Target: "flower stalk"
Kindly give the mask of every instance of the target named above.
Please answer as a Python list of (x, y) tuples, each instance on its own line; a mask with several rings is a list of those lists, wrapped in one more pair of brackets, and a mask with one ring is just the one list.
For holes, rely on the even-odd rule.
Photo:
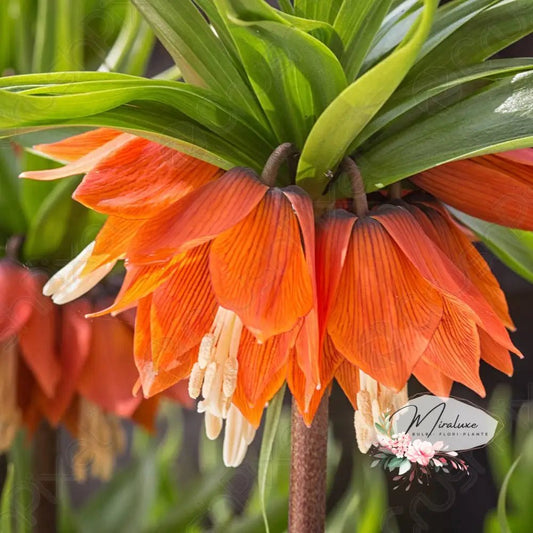
[(289, 507), (289, 533), (319, 533), (325, 531), (326, 499), (327, 449), (328, 423), (328, 395), (325, 393), (310, 428), (306, 426), (294, 400), (292, 404), (291, 437), (291, 461)]

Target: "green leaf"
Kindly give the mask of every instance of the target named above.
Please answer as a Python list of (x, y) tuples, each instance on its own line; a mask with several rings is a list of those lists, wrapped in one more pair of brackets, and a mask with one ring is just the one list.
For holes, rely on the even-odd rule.
[(513, 464), (509, 470), (503, 482), (499, 495), (498, 499), (497, 510), (498, 518), (500, 526), (500, 531), (503, 533), (512, 533), (507, 520), (506, 501), (508, 488), (511, 478), (520, 461), (521, 457), (518, 457)]
[(269, 527), (266, 502), (266, 489), (269, 466), (274, 442), (277, 432), (283, 404), (283, 400), (285, 392), (285, 385), (278, 392), (269, 404), (267, 411), (264, 430), (259, 459), (258, 470), (258, 475), (259, 497), (266, 531), (269, 532)]
[[(533, 61), (529, 59), (517, 59), (496, 59), (445, 74), (439, 78), (426, 79), (414, 88), (410, 86), (399, 90), (395, 93), (353, 142), (349, 150), (353, 151), (380, 130), (387, 128), (386, 130), (382, 132), (379, 141), (390, 136), (389, 130), (398, 131), (402, 129), (395, 123), (393, 128), (386, 127), (401, 116), (404, 128), (423, 116), (424, 110), (423, 102), (427, 106), (429, 99), (433, 105), (441, 105), (438, 96), (456, 87), (473, 81), (484, 80), (489, 82), (502, 76), (524, 71), (533, 70)], [(446, 99), (449, 93), (445, 95)]]
[(514, 271), (529, 281), (533, 283), (533, 232), (509, 228), (484, 221), (451, 208), (452, 213), (464, 224), (475, 232), (495, 255)]
[(353, 83), (336, 98), (316, 122), (306, 142), (299, 161), (297, 182), (315, 197), (321, 195), (328, 180), (329, 173), (335, 169), (342, 159), (353, 140), (389, 98), (406, 74), (414, 61), (419, 50), (428, 34), (437, 4), (436, 0), (425, 0), (425, 10), (401, 45), (388, 57)]
[(490, 7), (478, 13), (450, 35), (415, 65), (405, 83), (427, 76), (438, 76), (448, 70), (454, 70), (483, 61), (499, 51), (533, 31), (533, 2), (529, 0), (500, 0)]
[(320, 0), (294, 0), (294, 11), (295, 15), (314, 20), (319, 20), (331, 23), (335, 20), (335, 18), (341, 7), (343, 0), (330, 0), (326, 1)]
[(362, 173), (368, 190), (376, 189), (440, 164), (477, 155), (526, 147), (533, 145), (533, 72), (524, 72), (512, 76), (508, 76), (471, 96), (423, 120), (356, 155), (357, 162)]
[(233, 23), (230, 28), (238, 47), (244, 66), (257, 96), (276, 135), (278, 143), (292, 142), (301, 148), (307, 135), (316, 119), (329, 104), (346, 86), (346, 80), (341, 66), (333, 52), (321, 42), (304, 32), (288, 25), (267, 20), (245, 22), (240, 20)]
[(214, 33), (193, 2), (189, 0), (183, 0), (178, 3), (173, 0), (132, 0), (151, 25), (153, 29), (180, 69), (186, 81), (210, 89), (219, 94), (225, 94), (229, 100), (246, 108), (260, 122), (263, 118), (250, 89), (223, 43)]
[[(360, 70), (364, 60), (383, 21), (391, 5), (391, 0), (345, 0), (337, 18), (334, 27), (339, 33), (344, 44), (344, 50), (341, 61), (349, 81), (355, 80)], [(399, 44), (403, 36), (395, 44)]]
[(0, 530), (3, 533), (12, 533), (13, 529), (13, 520), (11, 503), (13, 495), (14, 481), (14, 464), (10, 462), (7, 466), (7, 474), (2, 488), (0, 504)]
[(26, 223), (20, 203), (18, 175), (20, 170), (13, 146), (5, 141), (0, 141), (0, 231), (4, 231), (8, 234), (24, 233)]
[(77, 184), (77, 180), (65, 180), (58, 183), (44, 201), (38, 210), (30, 221), (30, 225), (27, 233), (23, 248), (23, 255), (26, 261), (33, 261), (37, 259), (41, 259), (51, 255), (58, 249), (67, 231), (68, 227), (67, 223), (70, 215), (73, 203), (71, 196)]

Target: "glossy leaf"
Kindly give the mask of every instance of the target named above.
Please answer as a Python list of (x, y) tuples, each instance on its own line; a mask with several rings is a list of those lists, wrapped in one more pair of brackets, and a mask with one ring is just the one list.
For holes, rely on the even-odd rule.
[(274, 442), (277, 432), (283, 404), (283, 400), (286, 386), (283, 386), (273, 399), (269, 403), (266, 416), (263, 437), (259, 459), (258, 472), (259, 497), (266, 531), (269, 532), (269, 527), (266, 502), (266, 489), (269, 466)]
[(294, 0), (294, 11), (297, 16), (299, 16), (314, 20), (320, 20), (326, 22), (332, 23), (344, 0), (330, 0), (326, 1), (320, 0)]
[(436, 7), (436, 0), (425, 0), (424, 12), (402, 44), (388, 57), (358, 79), (337, 97), (315, 123), (304, 146), (299, 163), (297, 181), (316, 197), (321, 194), (327, 182), (328, 173), (334, 170), (344, 156), (352, 141), (389, 98), (406, 74), (413, 62), (429, 31)]
[(533, 283), (533, 232), (509, 228), (481, 220), (456, 210), (452, 209), (452, 213), (464, 224), (475, 232), (493, 253), (508, 266), (517, 273), (529, 281)]
[(220, 94), (225, 94), (236, 103), (247, 108), (259, 121), (263, 118), (255, 102), (251, 90), (234, 64), (230, 55), (191, 0), (183, 0), (177, 4), (174, 0), (132, 0), (147, 20), (180, 69), (186, 81), (212, 90)]
[(533, 72), (525, 72), (507, 77), (485, 89), (419, 122), (391, 137), (359, 153), (356, 157), (368, 190), (373, 190), (446, 162), (478, 155), (526, 147), (533, 145)]
[(317, 117), (346, 85), (345, 77), (341, 66), (334, 54), (324, 44), (302, 31), (282, 23), (270, 21), (254, 21), (246, 22), (240, 20), (230, 26), (234, 36), (245, 68), (258, 98), (276, 135), (278, 142), (292, 142), (301, 148), (306, 137)]

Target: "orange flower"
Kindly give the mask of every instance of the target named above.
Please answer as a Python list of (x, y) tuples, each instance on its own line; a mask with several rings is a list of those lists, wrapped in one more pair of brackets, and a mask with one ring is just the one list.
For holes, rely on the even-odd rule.
[(473, 216), (501, 225), (527, 230), (533, 230), (533, 148), (517, 150), (452, 162), (427, 170), (411, 178), (416, 185), (427, 191), (445, 203)]
[[(84, 316), (93, 308), (87, 300), (78, 300), (60, 308), (42, 295), (43, 275), (34, 273), (9, 260), (1, 260), (0, 265), (0, 396), (3, 401), (1, 416), (2, 434), (0, 445), (3, 450), (9, 447), (17, 429), (22, 425), (32, 434), (44, 417), (53, 427), (63, 423), (79, 441), (80, 451), (75, 455), (74, 466), (77, 479), (84, 479), (89, 464), (94, 475), (108, 479), (115, 455), (123, 450), (124, 438), (118, 417), (133, 419), (149, 428), (152, 424), (159, 397), (148, 401), (133, 397), (132, 390), (138, 376), (132, 357), (133, 349), (133, 326), (117, 318), (105, 317), (87, 321)], [(172, 394), (183, 401), (183, 384), (177, 384)]]

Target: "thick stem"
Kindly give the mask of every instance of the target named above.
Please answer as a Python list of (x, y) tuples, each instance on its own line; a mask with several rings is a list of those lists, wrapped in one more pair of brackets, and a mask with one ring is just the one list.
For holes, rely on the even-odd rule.
[(364, 183), (362, 176), (355, 162), (350, 157), (345, 157), (342, 163), (342, 169), (349, 175), (352, 187), (354, 210), (355, 214), (359, 217), (365, 217), (368, 213), (368, 205)]
[(389, 191), (389, 195), (390, 199), (394, 201), (401, 200), (402, 192), (402, 188), (401, 181), (398, 181), (391, 185)]
[(43, 421), (40, 426), (35, 435), (34, 442), (33, 465), (33, 478), (35, 509), (34, 510), (33, 531), (36, 533), (55, 533), (57, 530), (57, 488), (56, 483), (57, 433), (49, 424)]
[(292, 406), (291, 441), (291, 461), (289, 511), (289, 533), (322, 533), (325, 529), (326, 500), (327, 448), (328, 424), (328, 395), (324, 394), (323, 398), (314, 418), (311, 428), (306, 426), (294, 400)]
[(297, 153), (296, 147), (291, 143), (283, 143), (274, 150), (267, 161), (261, 174), (261, 178), (264, 183), (269, 186), (274, 186), (281, 166), (282, 164)]

